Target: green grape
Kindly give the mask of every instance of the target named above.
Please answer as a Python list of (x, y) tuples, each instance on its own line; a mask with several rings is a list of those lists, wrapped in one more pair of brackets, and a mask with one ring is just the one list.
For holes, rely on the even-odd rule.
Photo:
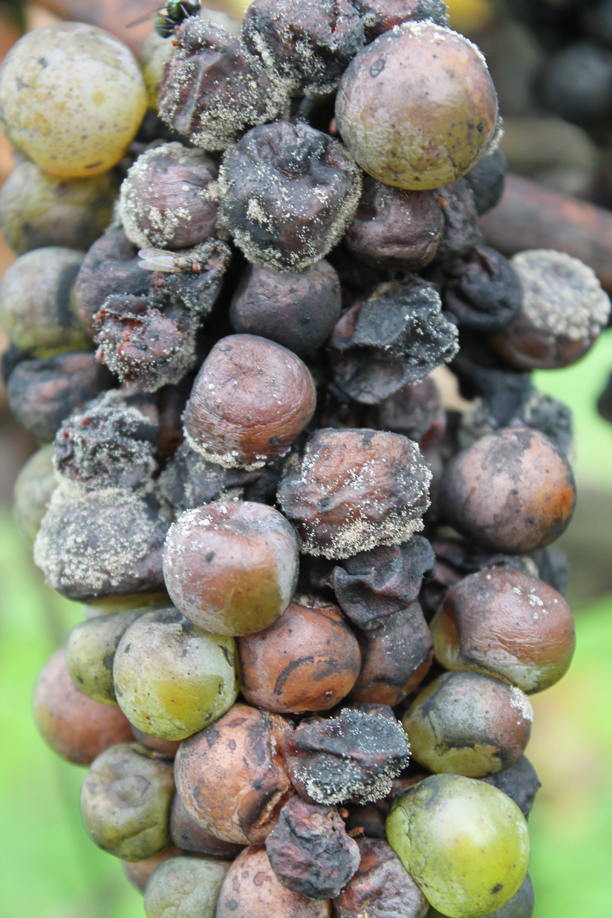
[(87, 250), (103, 232), (110, 222), (119, 187), (119, 176), (113, 172), (106, 172), (92, 177), (69, 179), (48, 175), (32, 163), (24, 162), (18, 164), (4, 184), (0, 197), (0, 226), (8, 244), (17, 254), (52, 245)]
[(71, 678), (77, 688), (93, 700), (106, 704), (116, 704), (112, 667), (116, 649), (125, 631), (145, 610), (138, 609), (129, 611), (118, 612), (89, 619), (73, 628), (68, 637), (66, 648), (66, 664)]
[(82, 253), (72, 249), (57, 247), (49, 247), (29, 252), (23, 255), (7, 269), (0, 283), (0, 322), (10, 341), (19, 348), (37, 358), (42, 358), (67, 351), (91, 348), (93, 343), (87, 336), (79, 319), (73, 289), (76, 277), (84, 257)]
[(456, 775), (434, 775), (422, 781), (395, 800), (387, 819), (386, 828), (388, 841), (431, 905), (450, 918), (481, 918), (501, 907), (518, 891), (526, 875), (529, 863), (530, 847), (527, 825), (524, 816), (514, 802), (499, 790), (486, 783)]
[(69, 177), (87, 177), (108, 170), (120, 160), (136, 134), (146, 110), (147, 96), (145, 85), (136, 61), (128, 48), (114, 37), (100, 29), (83, 23), (62, 22), (34, 30), (21, 38), (8, 53), (0, 70), (0, 123), (7, 137), (16, 149), (47, 173)]
[(173, 49), (172, 42), (159, 36), (153, 29), (144, 43), (138, 59), (148, 94), (148, 107), (156, 111), (158, 107), (158, 96), (166, 62), (172, 54)]
[(181, 740), (198, 732), (219, 718), (233, 705), (238, 693), (238, 687), (235, 669), (235, 647), (233, 638), (211, 634), (190, 623), (173, 606), (160, 611), (150, 612), (137, 619), (124, 634), (116, 651), (113, 670), (116, 697), (121, 709), (132, 724), (145, 733), (169, 740)]
[(26, 538), (33, 543), (46, 510), (50, 498), (58, 484), (55, 475), (53, 464), (54, 446), (50, 444), (39, 449), (23, 466), (17, 478), (14, 489), (13, 516), (18, 527)]
[(120, 743), (107, 749), (94, 760), (84, 780), (81, 791), (81, 814), (86, 831), (94, 843), (103, 850), (129, 862), (141, 861), (156, 856), (170, 847), (169, 814), (174, 792), (173, 763), (156, 759), (142, 746), (136, 743)]
[(146, 918), (166, 918), (170, 915), (180, 915), (180, 918), (215, 918), (217, 903), (223, 882), (230, 866), (229, 862), (206, 857), (171, 857), (156, 868), (145, 889), (144, 908)]
[[(534, 895), (533, 886), (530, 875), (528, 873), (517, 893), (502, 906), (493, 912), (488, 914), (485, 918), (532, 918), (534, 906)], [(432, 907), (427, 914), (426, 918), (449, 918), (436, 909)]]
[(82, 606), (83, 618), (89, 619), (118, 612), (130, 611), (139, 609), (142, 613), (152, 611), (157, 607), (166, 608), (170, 602), (166, 593), (156, 593), (154, 594), (127, 594), (119, 596), (92, 600)]

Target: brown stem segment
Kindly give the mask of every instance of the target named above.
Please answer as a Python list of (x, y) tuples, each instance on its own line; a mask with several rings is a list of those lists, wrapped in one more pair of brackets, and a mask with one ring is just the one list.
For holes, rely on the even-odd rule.
[(596, 272), (603, 286), (608, 292), (612, 291), (612, 212), (587, 202), (550, 190), (537, 183), (510, 173), (506, 180), (506, 189), (501, 203), (480, 220), (481, 227), (487, 244), (509, 256), (526, 249), (552, 249), (562, 251), (582, 260)]

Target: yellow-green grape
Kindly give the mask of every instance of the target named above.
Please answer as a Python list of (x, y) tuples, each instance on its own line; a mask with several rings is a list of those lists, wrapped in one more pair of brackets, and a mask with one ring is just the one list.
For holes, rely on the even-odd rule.
[(94, 843), (103, 850), (125, 861), (134, 862), (154, 857), (170, 847), (169, 814), (174, 793), (173, 762), (157, 759), (142, 746), (136, 743), (122, 743), (109, 747), (93, 761), (82, 785), (80, 802), (82, 819), (87, 833)]
[(148, 96), (148, 107), (156, 111), (158, 107), (157, 101), (166, 63), (172, 54), (173, 48), (172, 42), (163, 38), (153, 29), (143, 44), (139, 57), (139, 63), (146, 87)]
[(84, 177), (106, 171), (121, 159), (138, 130), (147, 106), (147, 92), (137, 61), (125, 45), (101, 29), (81, 23), (62, 22), (34, 30), (21, 38), (8, 53), (0, 70), (0, 123), (7, 137), (16, 149), (46, 172), (59, 176)]
[(48, 503), (58, 483), (56, 479), (53, 464), (54, 447), (50, 444), (39, 449), (23, 466), (16, 481), (14, 489), (13, 516), (18, 527), (25, 537), (33, 543), (47, 508)]
[(87, 349), (93, 346), (81, 325), (74, 295), (74, 282), (85, 255), (75, 250), (59, 247), (48, 247), (29, 252), (23, 255), (7, 269), (0, 283), (0, 324), (13, 344), (37, 358), (42, 358), (66, 351)]
[(420, 692), (403, 719), (403, 726), (408, 735), (414, 759), (431, 771), (439, 773), (454, 773), (474, 778), (497, 773), (514, 764), (521, 756), (529, 740), (533, 715), (533, 711), (528, 698), (521, 690), (491, 677), (468, 671), (445, 673), (436, 679)]
[(482, 918), (499, 908), (517, 893), (527, 873), (530, 854), (529, 834), (524, 816), (514, 802), (499, 790), (485, 783), (457, 775), (435, 775), (422, 781), (395, 800), (386, 822), (387, 839), (431, 905), (448, 918)]
[(154, 871), (146, 887), (144, 901), (145, 918), (168, 918), (171, 914), (182, 918), (215, 918), (217, 904), (223, 882), (231, 863), (207, 857), (173, 857), (162, 862)]
[(136, 609), (91, 618), (74, 627), (68, 637), (66, 648), (66, 665), (71, 678), (77, 688), (93, 700), (106, 704), (117, 704), (114, 687), (112, 670), (114, 657), (118, 645), (123, 635), (130, 625), (142, 614), (143, 610)]
[(491, 147), (498, 129), (498, 108), (495, 88), (482, 54), (469, 40), (447, 28), (427, 21), (406, 23), (383, 34), (356, 55), (342, 77), (336, 100), (336, 119), (343, 141), (364, 170), (383, 183), (409, 190), (425, 190), (438, 188), (464, 176)]
[(141, 613), (152, 611), (157, 607), (166, 608), (170, 602), (166, 593), (156, 593), (154, 594), (128, 594), (121, 596), (92, 600), (82, 606), (82, 614), (85, 619), (96, 618), (100, 616), (139, 609)]
[(0, 197), (0, 226), (8, 244), (18, 255), (44, 246), (58, 246), (86, 250), (100, 237), (112, 219), (113, 207), (119, 188), (119, 176), (114, 172), (107, 172), (88, 178), (67, 179), (43, 173), (34, 163), (21, 162), (4, 183)]
[(150, 612), (142, 616), (130, 626), (123, 636), (115, 654), (113, 670), (116, 698), (122, 710), (130, 722), (145, 733), (168, 740), (181, 740), (198, 732), (219, 718), (233, 705), (238, 693), (235, 665), (235, 647), (233, 638), (211, 634), (190, 623), (174, 607), (162, 611)]
[[(498, 909), (488, 914), (485, 918), (532, 918), (534, 906), (534, 894), (533, 885), (530, 875), (527, 874), (521, 886), (516, 894)], [(425, 918), (449, 918), (436, 909), (431, 907)]]

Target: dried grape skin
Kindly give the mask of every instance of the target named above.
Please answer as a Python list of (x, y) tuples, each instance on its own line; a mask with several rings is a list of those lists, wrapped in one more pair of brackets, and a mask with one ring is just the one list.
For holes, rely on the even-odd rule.
[(117, 163), (136, 134), (146, 110), (146, 89), (136, 61), (127, 47), (103, 30), (83, 23), (62, 22), (28, 32), (7, 54), (0, 72), (0, 122), (11, 144), (44, 171), (65, 177), (85, 177), (105, 171)]
[(234, 240), (249, 262), (291, 272), (298, 273), (323, 258), (341, 239), (356, 210), (361, 192), (361, 172), (348, 151), (339, 141), (301, 122), (281, 121), (251, 129), (226, 153), (220, 172), (222, 217)]
[(332, 918), (332, 904), (330, 900), (316, 901), (286, 888), (279, 883), (271, 867), (265, 848), (254, 845), (245, 849), (233, 863), (224, 882), (217, 907), (216, 918), (270, 918), (274, 916), (291, 916), (291, 918)]
[(265, 68), (278, 74), (294, 96), (323, 94), (333, 91), (350, 60), (364, 46), (365, 38), (361, 17), (350, 0), (320, 0), (316, 2), (300, 0), (286, 0), (281, 4), (273, 0), (255, 0), (247, 7), (242, 24), (243, 41), (250, 52), (258, 57)]
[(218, 206), (210, 187), (217, 177), (216, 164), (200, 150), (190, 149), (177, 142), (172, 142), (146, 150), (135, 162), (121, 186), (119, 213), (126, 234), (132, 243), (141, 248), (184, 249), (192, 247), (215, 235)]
[(282, 750), (287, 734), (291, 732), (291, 725), (282, 717), (239, 703), (214, 724), (182, 743), (175, 761), (175, 773), (177, 790), (187, 811), (202, 828), (225, 841), (241, 844), (262, 844), (276, 823), (283, 805), (294, 793), (287, 771)]
[(235, 293), (230, 308), (230, 321), (235, 332), (256, 335), (271, 339), (302, 356), (313, 352), (325, 342), (340, 316), (341, 304), (341, 293), (339, 279), (336, 272), (328, 262), (321, 260), (298, 274), (290, 274), (260, 266), (248, 266)]
[(140, 495), (124, 488), (108, 488), (88, 492), (65, 480), (54, 492), (34, 545), (34, 562), (44, 573), (48, 583), (68, 598), (84, 601), (130, 593), (155, 593), (163, 589), (162, 549), (168, 523), (161, 514), (158, 502), (153, 494)]
[(109, 295), (144, 296), (149, 292), (151, 280), (149, 274), (140, 268), (136, 248), (128, 239), (123, 229), (111, 229), (91, 246), (84, 259), (75, 283), (75, 296), (79, 314), (83, 326), (89, 335), (93, 336), (95, 332), (93, 318)]
[(366, 175), (363, 182), (363, 192), (355, 215), (347, 230), (346, 241), (349, 251), (357, 258), (376, 268), (406, 271), (420, 271), (434, 259), (445, 228), (445, 222), (442, 209), (435, 196), (427, 192), (417, 191), (406, 191), (383, 184)]
[(157, 413), (154, 407), (136, 399), (126, 398), (116, 389), (90, 401), (81, 411), (74, 411), (58, 430), (55, 439), (55, 465), (58, 475), (88, 489), (99, 489), (107, 487), (123, 487), (134, 489), (150, 486), (157, 469), (155, 446), (158, 432)]
[(328, 587), (333, 589), (337, 600), (343, 611), (353, 624), (364, 630), (376, 629), (383, 625), (389, 616), (402, 612), (416, 602), (422, 587), (423, 581), (434, 569), (436, 558), (428, 540), (415, 534), (407, 542), (391, 546), (381, 546), (353, 556), (338, 564), (328, 561), (319, 561), (311, 571), (311, 580), (315, 588)]
[(322, 555), (327, 558), (345, 558), (380, 545), (399, 544), (423, 528), (421, 517), (429, 505), (428, 490), (431, 474), (422, 459), (417, 445), (403, 436), (368, 430), (343, 430), (319, 429), (308, 440), (301, 456), (296, 455), (289, 461), (278, 491), (278, 500), (283, 510), (296, 529), (301, 550), (309, 554)]
[(69, 351), (46, 358), (32, 360), (26, 359), (19, 363), (12, 372), (7, 386), (10, 408), (20, 424), (42, 442), (49, 443), (53, 441), (63, 422), (76, 410), (82, 410), (85, 404), (115, 384), (115, 379), (108, 370), (96, 362), (94, 351)]
[(425, 620), (419, 603), (415, 602), (406, 609), (388, 616), (380, 627), (356, 631), (362, 654), (362, 664), (359, 676), (349, 695), (351, 701), (383, 704), (394, 707), (416, 690), (429, 671), (433, 658), (433, 639)]
[(349, 801), (366, 802), (382, 799), (391, 791), (392, 781), (408, 763), (410, 748), (406, 735), (389, 707), (373, 704), (358, 704), (344, 709), (336, 716), (325, 719), (317, 717), (302, 721), (296, 729), (285, 737), (283, 751), (290, 779), (296, 791), (309, 802), (330, 805)]
[(332, 388), (342, 396), (364, 404), (377, 404), (396, 393), (408, 383), (416, 383), (425, 379), (435, 368), (451, 361), (458, 351), (458, 334), (455, 325), (443, 315), (438, 289), (415, 275), (406, 275), (402, 281), (385, 283), (379, 286), (364, 299), (358, 300), (341, 316), (329, 340), (328, 354), (333, 374)]
[(158, 99), (160, 117), (175, 131), (190, 138), (192, 143), (205, 149), (214, 151), (223, 150), (238, 140), (245, 130), (274, 119), (285, 108), (286, 98), (284, 89), (277, 80), (272, 79), (245, 50), (238, 39), (225, 30), (193, 16), (186, 19), (176, 32), (174, 52), (165, 70)]
[(389, 844), (385, 840), (366, 838), (357, 839), (360, 856), (360, 863), (356, 872), (346, 886), (334, 900), (334, 913), (337, 918), (400, 918), (427, 918), (429, 905), (426, 899)]
[(343, 819), (335, 808), (312, 805), (295, 795), (285, 805), (281, 811), (278, 823), (266, 839), (266, 851), (276, 877), (283, 886), (315, 900), (325, 900), (335, 897), (351, 878), (359, 866), (359, 850), (355, 841), (347, 835)]

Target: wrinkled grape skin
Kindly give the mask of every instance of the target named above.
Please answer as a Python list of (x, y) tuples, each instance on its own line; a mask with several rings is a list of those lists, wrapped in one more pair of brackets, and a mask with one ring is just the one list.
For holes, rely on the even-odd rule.
[(130, 722), (143, 732), (168, 740), (182, 740), (201, 730), (223, 715), (234, 704), (238, 691), (234, 665), (234, 642), (232, 638), (207, 633), (188, 622), (174, 607), (165, 610), (147, 613), (134, 622), (123, 635), (115, 655), (113, 675), (117, 701)]
[(34, 30), (23, 37), (9, 52), (0, 71), (0, 124), (14, 147), (43, 170), (54, 175), (73, 177), (91, 176), (109, 169), (121, 159), (137, 131), (146, 109), (147, 101), (146, 87), (136, 61), (128, 48), (103, 30), (81, 23), (62, 22)]
[(164, 861), (156, 868), (146, 887), (144, 901), (145, 918), (166, 918), (170, 915), (180, 915), (180, 918), (214, 918), (221, 887), (230, 866), (230, 862), (209, 858), (175, 857)]
[(503, 905), (517, 892), (527, 873), (530, 851), (529, 837), (526, 822), (518, 807), (500, 791), (487, 784), (456, 775), (435, 775), (419, 783), (395, 801), (387, 820), (387, 839), (430, 903), (449, 918), (482, 918)]
[(470, 42), (452, 31), (429, 22), (408, 23), (382, 35), (360, 52), (346, 70), (340, 84), (336, 104), (336, 119), (343, 141), (365, 171), (383, 183), (408, 190), (430, 190), (450, 183), (467, 173), (486, 152), (493, 141), (497, 128), (497, 100), (495, 90), (482, 55)]
[(110, 748), (96, 758), (84, 780), (81, 791), (81, 814), (86, 831), (93, 842), (104, 851), (129, 862), (145, 860), (162, 853), (171, 846), (169, 827), (169, 812), (174, 792), (173, 766), (171, 762), (156, 760), (138, 743), (121, 743)]

